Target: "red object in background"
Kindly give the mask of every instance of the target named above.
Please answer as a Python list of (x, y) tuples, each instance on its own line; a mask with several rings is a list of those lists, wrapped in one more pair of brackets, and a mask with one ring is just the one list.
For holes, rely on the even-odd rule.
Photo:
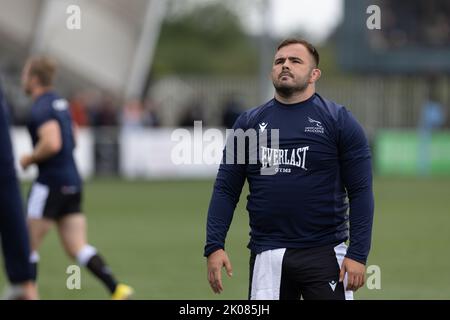
[(70, 101), (70, 110), (72, 117), (73, 121), (79, 126), (84, 127), (89, 125), (89, 122), (88, 117), (86, 113), (86, 107), (82, 102), (77, 99), (73, 99), (75, 100)]

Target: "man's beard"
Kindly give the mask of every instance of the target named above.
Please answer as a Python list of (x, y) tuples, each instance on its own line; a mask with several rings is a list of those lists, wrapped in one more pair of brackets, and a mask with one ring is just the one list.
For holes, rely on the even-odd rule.
[(306, 76), (302, 79), (301, 79), (293, 85), (291, 85), (283, 84), (280, 80), (279, 82), (279, 77), (277, 80), (273, 81), (273, 84), (277, 93), (281, 96), (287, 98), (291, 97), (294, 93), (300, 93), (304, 92), (307, 88), (309, 84), (309, 76)]

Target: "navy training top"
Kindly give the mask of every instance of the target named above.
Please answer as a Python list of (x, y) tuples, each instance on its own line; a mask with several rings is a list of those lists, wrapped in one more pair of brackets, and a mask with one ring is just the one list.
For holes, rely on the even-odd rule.
[[(241, 129), (246, 132), (250, 129), (259, 134), (266, 132), (267, 144), (259, 137), (256, 147), (247, 139), (245, 145), (245, 163), (239, 162), (238, 143), (235, 134), (234, 156), (226, 157), (230, 150), (224, 149), (224, 157), (218, 171), (208, 212), (207, 225), (207, 239), (204, 252), (205, 256), (225, 247), (225, 239), (244, 183), (247, 178), (249, 186), (247, 207), (250, 223), (250, 236), (249, 249), (256, 253), (278, 248), (305, 248), (339, 243), (350, 239), (347, 257), (365, 264), (370, 248), (374, 206), (372, 183), (371, 152), (362, 127), (345, 107), (323, 98), (318, 93), (299, 103), (287, 105), (273, 99), (263, 105), (245, 112), (237, 119), (233, 129)], [(271, 132), (278, 128), (278, 145), (274, 145)], [(264, 168), (273, 168), (275, 174), (261, 174)], [(249, 161), (255, 153), (257, 161)]]

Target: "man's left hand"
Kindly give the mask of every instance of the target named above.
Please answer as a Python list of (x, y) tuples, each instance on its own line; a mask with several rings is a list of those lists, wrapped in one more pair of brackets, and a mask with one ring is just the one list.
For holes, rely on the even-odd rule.
[(344, 289), (347, 290), (356, 291), (365, 284), (365, 265), (349, 258), (344, 258), (341, 268), (339, 280), (341, 283), (344, 279), (346, 272), (347, 274), (347, 287)]

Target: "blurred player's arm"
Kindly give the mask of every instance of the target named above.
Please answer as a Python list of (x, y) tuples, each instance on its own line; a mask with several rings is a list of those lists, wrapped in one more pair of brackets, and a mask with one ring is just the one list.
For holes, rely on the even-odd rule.
[(374, 203), (372, 187), (372, 175), (371, 154), (367, 139), (361, 126), (346, 109), (342, 109), (339, 116), (340, 138), (340, 154), (341, 174), (348, 196), (350, 209), (349, 213), (350, 229), (350, 240), (349, 247), (341, 268), (340, 280), (343, 281), (345, 273), (347, 273), (347, 290), (351, 290), (355, 291), (364, 285), (365, 277), (365, 266), (370, 249), (374, 208)]
[[(225, 239), (233, 217), (234, 211), (239, 199), (246, 176), (245, 171), (245, 164), (237, 164), (237, 152), (235, 143), (235, 150), (224, 150), (222, 164), (220, 165), (208, 211), (206, 244), (204, 254), (207, 258), (208, 280), (212, 289), (216, 293), (220, 293), (223, 289), (221, 277), (222, 266), (226, 269), (228, 276), (232, 276), (232, 267), (225, 249)], [(245, 130), (244, 126), (243, 115), (236, 122), (234, 129), (240, 128)], [(233, 156), (234, 160), (233, 164), (226, 163), (227, 156), (227, 152), (234, 152)]]
[(30, 165), (38, 163), (43, 161), (51, 157), (56, 154), (60, 151), (62, 147), (62, 143), (61, 130), (59, 124), (56, 120), (49, 120), (41, 125), (38, 130), (38, 142), (35, 147), (32, 153), (21, 158), (20, 163), (23, 169), (27, 169)]
[(15, 287), (20, 294), (12, 296), (6, 294), (2, 298), (12, 299), (14, 298), (29, 299), (37, 299), (37, 292), (36, 287), (32, 280), (31, 266), (29, 262), (30, 251), (28, 235), (22, 207), (22, 202), (19, 185), (15, 171), (13, 154), (6, 111), (7, 110), (6, 101), (4, 101), (1, 86), (0, 88), (0, 241), (2, 245), (3, 260), (5, 268), (11, 287)]

